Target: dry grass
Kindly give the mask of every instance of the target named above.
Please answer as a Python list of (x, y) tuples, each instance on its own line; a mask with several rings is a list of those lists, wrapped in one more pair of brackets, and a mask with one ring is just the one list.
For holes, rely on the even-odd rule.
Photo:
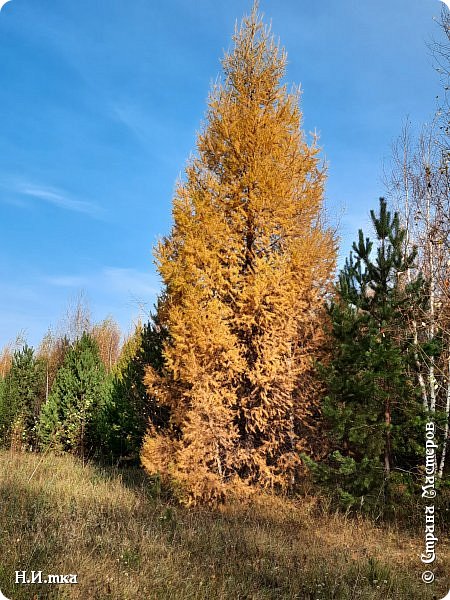
[[(58, 598), (93, 600), (196, 600), (355, 599), (422, 600), (443, 597), (450, 587), (450, 548), (441, 542), (438, 547), (437, 581), (428, 587), (420, 581), (422, 542), (420, 536), (414, 537), (389, 528), (379, 529), (363, 519), (352, 520), (340, 515), (319, 514), (313, 498), (296, 503), (263, 497), (251, 506), (231, 506), (220, 512), (182, 509), (162, 500), (156, 486), (138, 470), (100, 469), (91, 465), (85, 466), (69, 457), (38, 456), (0, 453), (0, 520), (1, 538), (0, 589), (12, 600)], [(40, 571), (55, 574), (78, 573), (78, 585), (14, 585), (15, 570)]]

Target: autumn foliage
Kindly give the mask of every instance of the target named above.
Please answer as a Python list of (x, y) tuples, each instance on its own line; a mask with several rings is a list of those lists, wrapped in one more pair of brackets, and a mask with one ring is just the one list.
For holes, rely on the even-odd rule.
[(214, 87), (209, 100), (206, 124), (198, 139), (197, 154), (187, 166), (185, 180), (179, 184), (173, 203), (174, 224), (171, 234), (160, 243), (156, 253), (158, 267), (168, 293), (159, 315), (170, 336), (164, 348), (165, 370), (161, 375), (150, 368), (145, 375), (149, 393), (171, 409), (171, 426), (163, 431), (150, 430), (143, 448), (142, 461), (148, 471), (170, 478), (190, 502), (218, 500), (231, 488), (242, 490), (255, 485), (283, 490), (293, 484), (299, 465), (298, 452), (305, 449), (305, 430), (310, 426), (317, 393), (311, 357), (318, 358), (323, 341), (323, 296), (334, 266), (335, 244), (332, 233), (323, 224), (323, 192), (324, 174), (319, 165), (316, 144), (308, 145), (302, 132), (298, 93), (288, 93), (283, 81), (287, 55), (276, 46), (254, 8), (234, 37), (235, 47), (223, 60), (224, 82)]

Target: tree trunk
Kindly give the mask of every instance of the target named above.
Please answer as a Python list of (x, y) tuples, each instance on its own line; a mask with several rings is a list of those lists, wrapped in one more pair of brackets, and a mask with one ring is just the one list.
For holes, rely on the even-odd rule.
[(439, 479), (442, 479), (444, 471), (445, 465), (447, 447), (449, 436), (449, 427), (450, 405), (450, 352), (447, 359), (448, 365), (448, 372), (446, 406), (445, 413), (446, 417), (446, 421), (444, 431), (443, 445), (441, 458), (439, 467), (438, 476)]

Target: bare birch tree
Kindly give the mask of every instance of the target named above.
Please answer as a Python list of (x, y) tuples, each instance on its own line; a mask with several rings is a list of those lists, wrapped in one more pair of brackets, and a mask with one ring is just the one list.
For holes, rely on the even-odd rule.
[[(410, 251), (413, 245), (418, 248), (418, 267), (426, 281), (426, 296), (409, 324), (414, 353), (415, 367), (425, 410), (434, 415), (444, 412), (445, 422), (441, 436), (443, 447), (438, 472), (439, 477), (443, 476), (449, 429), (450, 393), (450, 208), (448, 163), (443, 149), (438, 117), (429, 125), (423, 127), (417, 139), (413, 141), (409, 123), (405, 126), (393, 149), (393, 169), (388, 181), (389, 191), (403, 220), (403, 225), (406, 229), (405, 252)], [(403, 275), (408, 285), (417, 274), (409, 271)]]

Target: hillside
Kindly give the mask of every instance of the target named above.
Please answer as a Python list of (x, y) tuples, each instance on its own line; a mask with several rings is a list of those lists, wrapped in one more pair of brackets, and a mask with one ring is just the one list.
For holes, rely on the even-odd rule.
[[(320, 510), (313, 496), (297, 504), (266, 498), (249, 507), (231, 507), (219, 513), (179, 508), (165, 500), (158, 486), (137, 470), (100, 469), (91, 465), (84, 465), (70, 457), (39, 456), (2, 452), (0, 456), (0, 526), (2, 533), (2, 557), (0, 563), (0, 589), (10, 600), (59, 598), (91, 600), (246, 599), (250, 600), (301, 599), (432, 599), (434, 594), (440, 599), (450, 587), (450, 573), (444, 576), (444, 564), (450, 564), (450, 547), (439, 543), (438, 581), (427, 588), (420, 580), (421, 565), (418, 556), (421, 550), (421, 539), (390, 529), (379, 529), (363, 520), (354, 520)], [(15, 570), (41, 571), (45, 574), (78, 574), (78, 585), (14, 585)]]

